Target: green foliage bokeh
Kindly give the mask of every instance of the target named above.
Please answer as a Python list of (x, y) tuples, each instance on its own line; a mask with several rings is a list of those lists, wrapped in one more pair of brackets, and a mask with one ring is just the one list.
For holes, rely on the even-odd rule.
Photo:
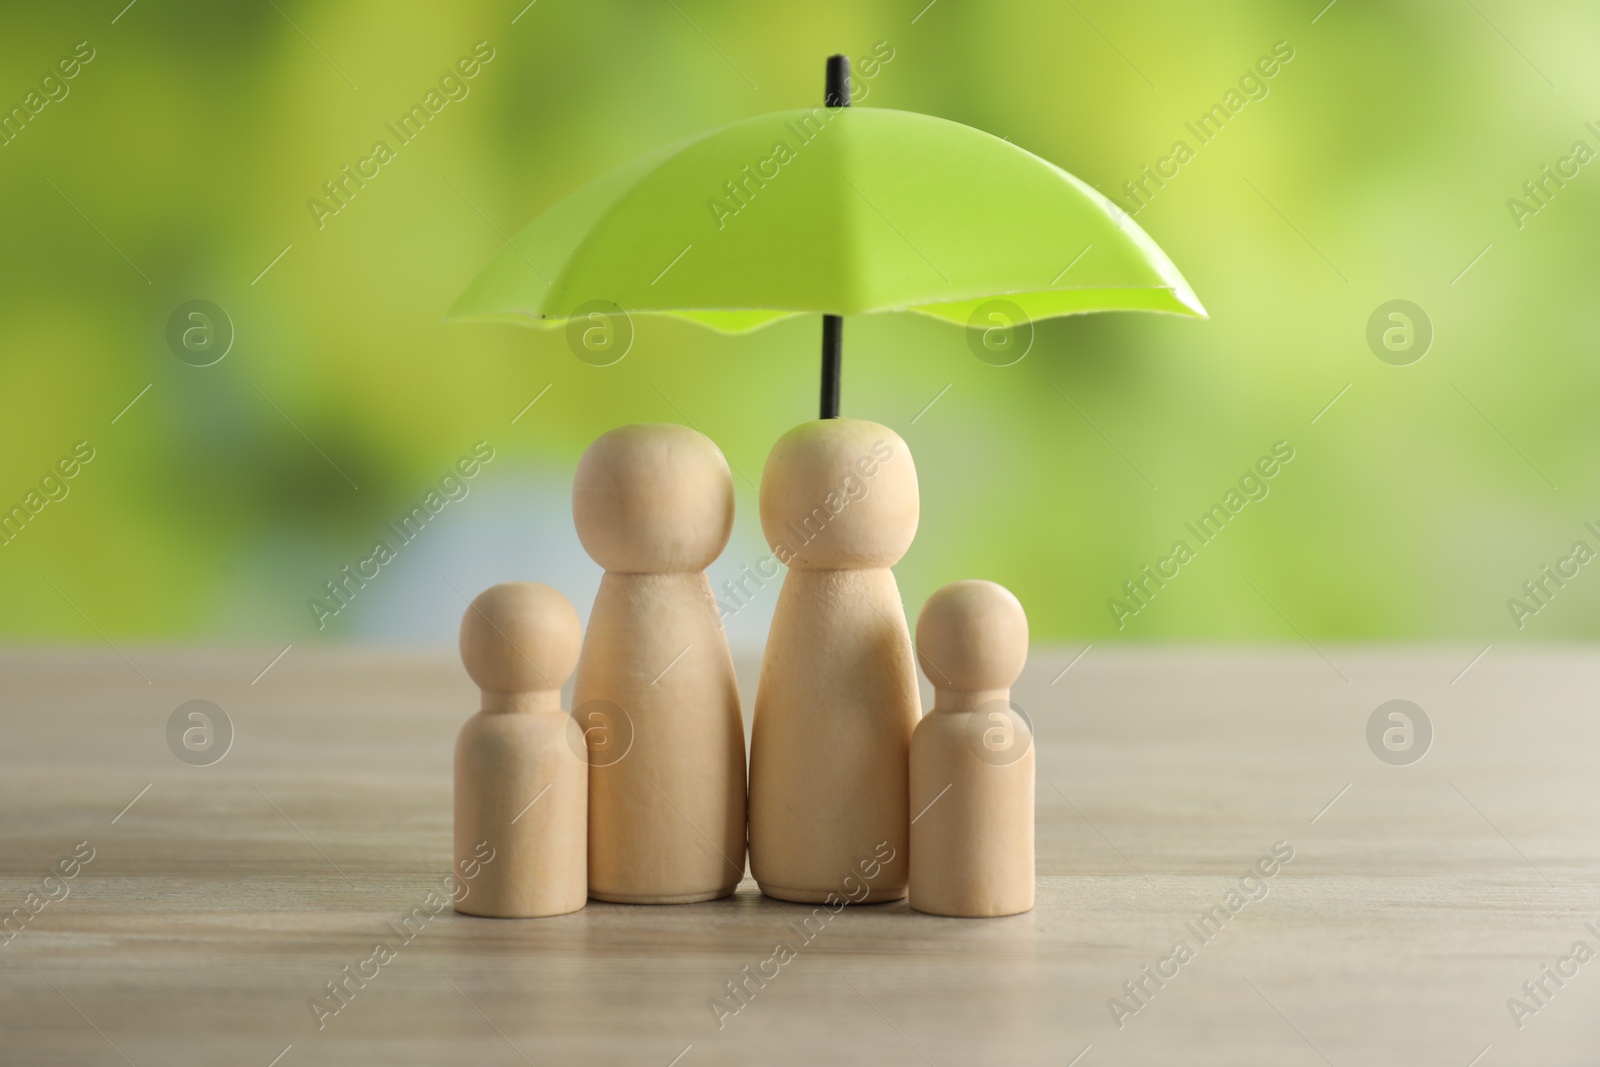
[[(1573, 3), (1261, 3), (829, 2), (792, 7), (695, 0), (443, 4), (111, 2), (12, 9), (0, 40), (0, 107), (19, 105), (81, 40), (95, 55), (0, 151), (6, 253), (0, 265), (0, 508), (19, 503), (79, 440), (96, 455), (0, 554), (0, 626), (11, 637), (185, 639), (360, 635), (309, 628), (305, 601), (479, 438), (496, 442), (496, 471), (568, 472), (589, 440), (615, 424), (692, 419), (752, 479), (781, 432), (816, 413), (818, 324), (794, 320), (738, 337), (642, 318), (628, 358), (603, 369), (574, 359), (563, 333), (440, 321), (455, 296), (519, 226), (575, 187), (641, 153), (699, 130), (819, 98), (825, 55), (893, 46), (866, 104), (926, 112), (986, 129), (1057, 163), (1130, 207), (1123, 187), (1185, 140), (1194, 152), (1136, 216), (1199, 292), (1211, 321), (1122, 314), (1044, 322), (1023, 361), (1000, 369), (975, 359), (962, 329), (908, 315), (848, 320), (844, 412), (894, 426), (913, 449), (924, 489), (921, 534), (898, 572), (911, 611), (944, 581), (983, 576), (1011, 586), (1028, 606), (1035, 640), (1594, 637), (1600, 578), (1572, 577), (1520, 631), (1506, 605), (1600, 521), (1592, 454), (1600, 168), (1585, 165), (1536, 203), (1523, 186), (1600, 136), (1591, 50), (1600, 11)], [(481, 40), (495, 53), (451, 103), (335, 216), (316, 221), (307, 204)], [(197, 297), (226, 308), (238, 337), (221, 363), (194, 368), (167, 350), (168, 315)], [(1368, 316), (1394, 298), (1416, 302), (1432, 320), (1433, 347), (1419, 363), (1393, 367), (1368, 350)], [(1281, 440), (1295, 455), (1210, 545), (1185, 530)], [(1281, 41), (1294, 56), (1204, 145), (1187, 129)], [(1197, 551), (1142, 610), (1118, 624), (1106, 603), (1185, 538)], [(753, 539), (756, 491), (737, 479), (742, 536)]]

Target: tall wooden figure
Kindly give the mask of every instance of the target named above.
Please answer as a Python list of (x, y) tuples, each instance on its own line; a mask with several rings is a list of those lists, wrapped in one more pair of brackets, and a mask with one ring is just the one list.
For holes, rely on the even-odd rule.
[(1034, 903), (1034, 834), (1035, 758), (1030, 727), (1010, 705), (1010, 688), (1026, 662), (1029, 626), (1017, 597), (991, 581), (962, 581), (941, 588), (926, 602), (917, 623), (918, 656), (935, 690), (934, 707), (916, 728), (910, 751), (911, 806), (914, 812), (910, 848), (910, 905), (918, 911), (947, 916), (978, 917), (1009, 915), (1030, 910)]
[(874, 422), (840, 418), (803, 424), (779, 438), (767, 461), (761, 487), (761, 524), (776, 557), (790, 568), (780, 592), (767, 642), (754, 713), (750, 778), (750, 847), (752, 872), (764, 894), (789, 901), (816, 902), (847, 895), (842, 880), (859, 880), (873, 857), (897, 857), (881, 865), (858, 902), (896, 900), (906, 896), (908, 828), (907, 765), (910, 738), (919, 716), (919, 698), (909, 633), (891, 566), (902, 557), (914, 538), (920, 509), (916, 471), (906, 443), (893, 431)]
[(466, 914), (504, 918), (558, 915), (582, 908), (586, 901), (586, 817), (588, 768), (576, 722), (561, 708), (560, 691), (577, 663), (581, 637), (580, 619), (569, 601), (553, 588), (530, 581), (495, 585), (475, 598), (462, 618), (460, 655), (471, 678), (482, 690), (481, 710), (470, 718), (459, 733), (454, 760), (454, 849), (457, 872), (469, 872), (455, 910)]
[(576, 716), (589, 742), (589, 893), (595, 900), (639, 904), (688, 903), (730, 895), (744, 876), (746, 807), (744, 731), (731, 655), (705, 569), (725, 548), (733, 523), (733, 489), (727, 461), (711, 440), (684, 426), (658, 424), (621, 427), (598, 438), (583, 455), (574, 478), (573, 508), (577, 533), (587, 553), (606, 570), (589, 621), (574, 692)]

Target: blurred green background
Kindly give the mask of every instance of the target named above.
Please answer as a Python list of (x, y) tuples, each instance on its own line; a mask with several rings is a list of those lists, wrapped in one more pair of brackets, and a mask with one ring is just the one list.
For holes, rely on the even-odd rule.
[[(975, 359), (963, 330), (912, 315), (848, 320), (844, 413), (888, 423), (909, 441), (922, 479), (922, 528), (897, 573), (911, 614), (943, 582), (985, 576), (1014, 588), (1029, 610), (1036, 643), (1157, 639), (1526, 641), (1599, 635), (1600, 577), (1579, 571), (1518, 626), (1506, 602), (1583, 540), (1600, 549), (1594, 392), (1600, 165), (1585, 165), (1537, 204), (1522, 189), (1585, 143), (1600, 150), (1600, 72), (1591, 61), (1600, 9), (1575, 3), (1241, 3), (860, 0), (771, 7), (714, 0), (421, 4), (111, 2), (10, 7), (0, 41), (0, 105), (28, 112), (0, 151), (5, 237), (0, 294), (0, 508), (18, 505), (80, 440), (94, 456), (0, 551), (0, 624), (12, 639), (242, 641), (444, 638), (477, 588), (512, 576), (550, 581), (587, 610), (599, 573), (575, 543), (568, 508), (572, 466), (589, 440), (619, 423), (693, 420), (738, 468), (739, 526), (714, 582), (765, 556), (752, 485), (775, 438), (816, 411), (819, 323), (801, 318), (739, 337), (643, 318), (627, 358), (603, 369), (577, 360), (560, 332), (440, 321), (451, 301), (518, 227), (571, 190), (645, 150), (745, 116), (819, 101), (825, 55), (893, 47), (865, 105), (924, 111), (1003, 135), (1124, 201), (1123, 184), (1185, 140), (1195, 154), (1136, 217), (1200, 293), (1211, 321), (1119, 314), (1044, 322), (1026, 359), (1001, 369)], [(494, 52), (470, 85), (321, 229), (306, 205), (481, 40)], [(494, 461), (321, 630), (307, 605), (481, 440)], [(165, 337), (174, 308), (198, 298), (224, 307), (237, 334), (225, 359), (203, 368), (176, 359)], [(1399, 298), (1422, 307), (1435, 333), (1426, 358), (1402, 367), (1379, 360), (1366, 339), (1374, 309)], [(1207, 546), (1185, 530), (1281, 440), (1295, 456)], [(1294, 57), (1204, 146), (1187, 129), (1281, 41)], [(1182, 539), (1196, 556), (1120, 627), (1107, 602)], [(761, 642), (775, 584), (728, 622), (736, 645)], [(40, 81), (82, 41), (94, 56), (63, 83)], [(1541, 209), (1514, 217), (1511, 196)]]

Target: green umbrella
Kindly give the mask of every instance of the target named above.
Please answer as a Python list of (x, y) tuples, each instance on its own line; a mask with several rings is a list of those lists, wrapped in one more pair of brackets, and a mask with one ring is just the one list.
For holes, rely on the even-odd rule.
[(1001, 297), (1027, 320), (1104, 310), (1140, 310), (1206, 316), (1201, 303), (1167, 256), (1124, 211), (1072, 174), (1004, 140), (956, 122), (899, 110), (849, 107), (848, 59), (836, 55), (828, 63), (827, 106), (761, 115), (666, 146), (598, 178), (554, 205), (523, 228), (459, 296), (448, 317), (558, 325), (603, 309), (672, 315), (727, 332), (750, 330), (794, 314), (824, 314), (822, 418), (838, 417), (841, 316), (911, 310), (968, 326), (985, 303)]

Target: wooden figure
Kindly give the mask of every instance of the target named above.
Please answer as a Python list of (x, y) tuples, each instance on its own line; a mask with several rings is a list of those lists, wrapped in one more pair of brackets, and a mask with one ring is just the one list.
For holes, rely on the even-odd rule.
[(910, 851), (910, 906), (916, 910), (944, 916), (977, 917), (1010, 915), (1031, 910), (1034, 902), (1034, 842), (1035, 758), (1031, 728), (1010, 706), (1010, 687), (1025, 665), (1028, 642), (1027, 618), (1017, 598), (1002, 586), (989, 581), (962, 581), (941, 588), (926, 603), (917, 622), (918, 658), (936, 693), (933, 709), (919, 722), (910, 747), (911, 830)]
[(461, 728), (455, 752), (454, 853), (463, 896), (454, 903), (457, 911), (471, 915), (508, 918), (559, 915), (586, 905), (586, 821), (588, 768), (577, 723), (561, 708), (560, 689), (577, 665), (582, 629), (575, 608), (557, 590), (535, 582), (512, 582), (493, 586), (474, 599), (463, 617), (459, 649), (468, 674), (482, 691), (481, 709)]
[(622, 427), (602, 435), (586, 451), (577, 468), (573, 496), (574, 523), (584, 548), (606, 570), (590, 618), (574, 689), (576, 716), (590, 744), (589, 809), (589, 894), (597, 900), (639, 904), (688, 903), (730, 895), (745, 871), (746, 793), (744, 733), (733, 662), (705, 568), (723, 551), (732, 529), (734, 498), (728, 463), (712, 441), (686, 426), (659, 424)]
[(762, 528), (779, 561), (788, 566), (767, 641), (753, 719), (750, 778), (750, 851), (752, 872), (764, 894), (793, 902), (819, 902), (846, 895), (842, 881), (857, 878), (876, 854), (900, 857), (881, 866), (860, 903), (902, 899), (906, 893), (908, 824), (907, 765), (910, 738), (919, 716), (919, 699), (911, 644), (892, 567), (912, 544), (920, 514), (916, 470), (905, 442), (887, 426), (842, 417), (803, 424), (779, 438), (767, 461), (760, 491)]

